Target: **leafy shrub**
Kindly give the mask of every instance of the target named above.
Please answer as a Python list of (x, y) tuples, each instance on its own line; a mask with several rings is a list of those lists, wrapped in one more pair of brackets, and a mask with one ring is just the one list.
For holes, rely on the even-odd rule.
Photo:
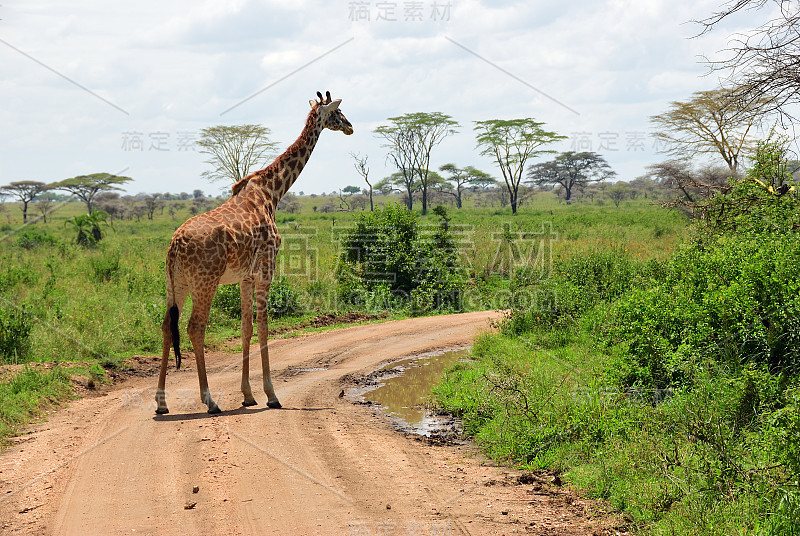
[[(548, 329), (554, 325), (561, 325), (575, 322), (599, 303), (610, 303), (633, 288), (646, 287), (663, 275), (664, 268), (659, 261), (639, 262), (632, 260), (625, 251), (613, 251), (595, 252), (579, 257), (555, 260), (549, 277), (542, 279), (539, 271), (531, 272), (521, 269), (514, 274), (511, 285), (510, 314), (501, 327), (505, 334), (519, 334), (538, 328)], [(536, 299), (525, 299), (532, 296)]]
[(30, 346), (29, 341), (30, 332), (32, 328), (32, 324), (29, 317), (24, 310), (10, 305), (9, 307), (0, 309), (0, 358), (3, 362), (10, 363), (17, 363), (25, 360), (28, 354)]
[[(300, 296), (285, 277), (281, 277), (272, 280), (268, 301), (268, 310), (271, 317), (276, 318), (287, 316), (297, 316), (303, 313)], [(233, 318), (242, 318), (240, 284), (219, 285), (211, 306)], [(254, 302), (253, 313), (255, 318), (257, 313)]]
[(236, 284), (222, 285), (218, 286), (217, 290), (212, 302), (212, 307), (226, 314), (232, 318), (241, 318), (241, 303), (240, 286), (237, 282)]
[(274, 279), (271, 285), (268, 301), (268, 307), (270, 315), (275, 318), (287, 316), (297, 316), (302, 314), (303, 308), (301, 304), (299, 295), (284, 276), (278, 279)]
[(343, 237), (343, 252), (336, 275), (339, 286), (339, 296), (347, 303), (355, 304), (369, 301), (374, 304), (377, 296), (386, 298), (386, 288), (391, 296), (387, 303), (403, 302), (416, 313), (434, 310), (460, 310), (463, 280), (458, 263), (458, 244), (449, 226), (449, 220), (444, 209), (436, 210), (440, 220), (435, 226), (420, 227), (417, 215), (398, 204), (389, 204), (383, 208), (358, 214), (354, 226)]
[(75, 216), (67, 220), (65, 223), (72, 225), (77, 234), (76, 239), (76, 243), (85, 247), (92, 247), (102, 240), (103, 236), (102, 229), (102, 225), (112, 226), (109, 222), (109, 214), (101, 210), (95, 210), (90, 214), (86, 214)]
[(29, 286), (35, 284), (38, 276), (32, 270), (25, 268), (9, 267), (5, 273), (0, 273), (0, 292), (8, 290), (20, 284), (28, 285)]
[(47, 234), (34, 229), (29, 228), (19, 233), (19, 234), (14, 242), (14, 246), (30, 250), (45, 245), (54, 245), (58, 242), (56, 238)]
[(92, 279), (97, 282), (102, 283), (116, 280), (119, 276), (121, 272), (121, 258), (119, 250), (113, 252), (89, 257), (89, 264), (91, 268)]

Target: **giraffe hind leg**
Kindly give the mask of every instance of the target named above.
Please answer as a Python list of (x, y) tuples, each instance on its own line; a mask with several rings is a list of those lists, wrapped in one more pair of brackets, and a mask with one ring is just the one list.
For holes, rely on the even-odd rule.
[(198, 375), (199, 384), (202, 402), (208, 406), (208, 413), (212, 414), (221, 413), (220, 409), (212, 397), (209, 389), (205, 364), (204, 342), (206, 329), (213, 297), (216, 290), (216, 285), (209, 288), (195, 289), (192, 293), (193, 306), (188, 325), (188, 333), (194, 350)]
[(176, 335), (177, 329), (177, 321), (186, 299), (187, 293), (184, 289), (178, 288), (171, 300), (168, 299), (168, 306), (162, 324), (162, 335), (163, 339), (162, 356), (157, 390), (155, 396), (157, 404), (156, 414), (163, 414), (169, 413), (166, 401), (165, 384), (170, 348), (175, 347), (176, 356), (179, 356), (179, 340)]
[(253, 289), (254, 287), (252, 278), (245, 278), (241, 283), (240, 289), (241, 305), (241, 316), (242, 356), (243, 354), (241, 388), (244, 398), (242, 406), (253, 406), (257, 404), (252, 392), (249, 377), (250, 349), (250, 344), (253, 332)]

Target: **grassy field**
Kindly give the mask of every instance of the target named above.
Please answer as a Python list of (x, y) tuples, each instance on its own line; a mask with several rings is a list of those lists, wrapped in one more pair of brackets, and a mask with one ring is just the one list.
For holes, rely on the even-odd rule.
[[(2, 377), (3, 437), (19, 429), (40, 410), (70, 395), (69, 374), (79, 374), (103, 381), (104, 371), (119, 366), (124, 359), (134, 355), (159, 355), (161, 344), (160, 324), (165, 311), (164, 258), (173, 231), (190, 216), (190, 201), (171, 201), (151, 219), (113, 221), (113, 227), (104, 228), (105, 237), (94, 247), (77, 246), (75, 229), (67, 220), (86, 211), (82, 202), (63, 203), (43, 222), (22, 225), (19, 206), (8, 202), (0, 218), (0, 318), (2, 362), (11, 366)], [(615, 250), (634, 259), (665, 259), (684, 237), (686, 223), (683, 215), (663, 210), (642, 200), (628, 201), (622, 206), (564, 205), (548, 194), (540, 194), (514, 217), (508, 209), (479, 208), (449, 209), (450, 225), (459, 239), (460, 261), (468, 279), (463, 310), (508, 307), (512, 272), (521, 265), (534, 264), (539, 270), (548, 270), (551, 262), (600, 250)], [(320, 314), (345, 312), (358, 307), (340, 302), (335, 275), (340, 249), (340, 234), (353, 224), (356, 213), (315, 213), (311, 205), (321, 205), (325, 198), (302, 197), (300, 213), (278, 213), (278, 225), (283, 237), (276, 278), (305, 304), (299, 315), (274, 319), (270, 327), (288, 326)], [(228, 302), (239, 294), (223, 288), (212, 312), (206, 343), (213, 348), (238, 335), (239, 320)], [(439, 219), (431, 215), (419, 219), (422, 226), (435, 226)], [(407, 317), (411, 312), (401, 309), (388, 311), (391, 318)], [(14, 366), (30, 362), (23, 371)], [(181, 318), (183, 331), (188, 314)]]
[[(556, 261), (548, 278), (519, 269), (511, 279), (511, 288), (551, 296), (553, 300), (514, 303), (498, 334), (482, 336), (473, 347), (473, 360), (456, 365), (434, 391), (437, 404), (462, 418), (465, 430), (492, 458), (527, 469), (555, 471), (585, 495), (602, 499), (629, 516), (634, 533), (658, 535), (800, 535), (800, 286), (799, 195), (776, 196), (749, 181), (740, 181), (728, 193), (709, 202), (710, 217), (689, 229), (682, 244), (667, 256), (638, 254), (649, 234), (653, 253), (659, 250), (655, 216), (648, 231), (640, 226), (625, 245), (589, 232), (597, 224), (584, 224), (586, 244), (577, 239)], [(607, 211), (608, 221), (617, 220), (622, 234), (629, 213)], [(567, 222), (594, 217), (578, 211), (565, 217)]]

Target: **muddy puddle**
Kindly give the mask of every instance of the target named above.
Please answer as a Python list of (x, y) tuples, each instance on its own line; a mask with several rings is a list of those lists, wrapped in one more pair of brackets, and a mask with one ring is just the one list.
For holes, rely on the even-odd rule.
[(441, 379), (446, 369), (469, 356), (469, 349), (461, 349), (440, 354), (416, 357), (392, 363), (376, 371), (371, 376), (377, 380), (377, 387), (363, 392), (361, 397), (369, 404), (380, 406), (381, 410), (393, 418), (400, 429), (426, 436), (456, 433), (456, 424), (450, 416), (436, 415), (426, 407), (432, 389)]

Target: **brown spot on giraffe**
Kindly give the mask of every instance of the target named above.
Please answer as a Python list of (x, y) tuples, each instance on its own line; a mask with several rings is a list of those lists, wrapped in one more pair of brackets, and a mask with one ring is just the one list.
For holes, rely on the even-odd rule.
[(244, 396), (243, 406), (251, 406), (257, 403), (252, 393), (249, 378), (250, 341), (253, 329), (252, 315), (254, 295), (257, 315), (257, 325), (263, 376), (263, 386), (270, 408), (281, 407), (271, 382), (267, 338), (268, 332), (267, 309), (269, 291), (275, 268), (275, 260), (281, 241), (273, 215), (279, 201), (297, 179), (324, 128), (351, 134), (354, 128), (339, 109), (340, 100), (332, 101), (328, 91), (324, 100), (318, 91), (319, 101), (310, 100), (311, 109), (299, 138), (268, 166), (245, 177), (233, 186), (231, 197), (220, 207), (189, 219), (174, 233), (167, 252), (166, 264), (167, 311), (162, 324), (163, 344), (162, 359), (156, 394), (157, 414), (168, 413), (165, 385), (170, 346), (174, 347), (178, 369), (180, 362), (178, 319), (187, 297), (192, 296), (192, 310), (188, 323), (188, 332), (196, 357), (201, 399), (208, 407), (209, 414), (221, 411), (210, 395), (204, 359), (204, 339), (212, 300), (219, 284), (241, 283), (242, 335), (243, 359), (241, 390)]

